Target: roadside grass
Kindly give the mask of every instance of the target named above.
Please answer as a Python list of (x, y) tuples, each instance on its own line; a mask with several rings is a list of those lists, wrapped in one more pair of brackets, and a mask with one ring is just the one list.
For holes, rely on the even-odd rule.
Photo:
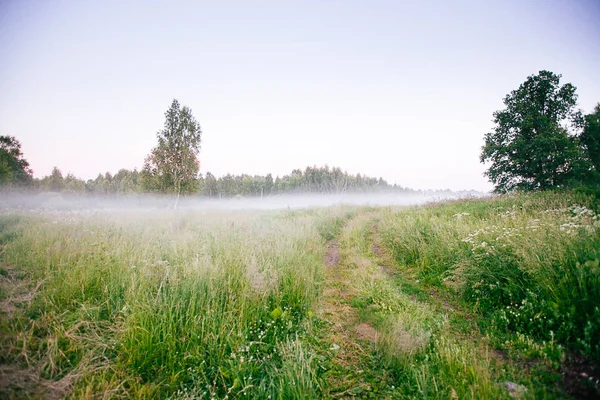
[[(504, 357), (518, 361), (527, 368), (536, 398), (555, 395), (563, 375), (568, 371), (570, 361), (576, 355), (584, 357), (599, 365), (600, 323), (599, 314), (600, 294), (600, 220), (590, 197), (576, 193), (538, 193), (506, 196), (484, 199), (456, 201), (413, 208), (399, 212), (388, 210), (383, 214), (379, 226), (382, 244), (393, 257), (401, 271), (405, 272), (427, 292), (432, 292), (466, 310), (494, 349), (501, 351)], [(589, 386), (589, 393), (598, 393), (598, 383), (586, 384), (584, 374), (579, 384)]]
[[(451, 322), (448, 312), (434, 303), (420, 299), (432, 300), (416, 283), (413, 287), (410, 279), (393, 265), (393, 260), (378, 247), (381, 211), (360, 215), (351, 221), (342, 233), (340, 241), (349, 261), (348, 270), (355, 294), (351, 304), (359, 310), (360, 321), (371, 325), (378, 331), (373, 350), (380, 362), (372, 367), (379, 368), (387, 379), (386, 398), (470, 398), (474, 399), (489, 398), (508, 398), (509, 394), (500, 383), (513, 377), (513, 368), (492, 356), (481, 336), (469, 330), (464, 335), (464, 326)], [(406, 211), (390, 209), (385, 211), (402, 214)], [(411, 290), (404, 290), (410, 286)]]

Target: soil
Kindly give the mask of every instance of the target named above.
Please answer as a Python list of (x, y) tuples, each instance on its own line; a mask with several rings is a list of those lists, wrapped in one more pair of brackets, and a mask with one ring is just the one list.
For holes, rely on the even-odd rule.
[(340, 261), (339, 245), (338, 245), (337, 241), (333, 240), (331, 240), (330, 242), (329, 240), (327, 252), (325, 258), (325, 263), (327, 267), (333, 267), (338, 265)]
[(571, 354), (566, 362), (563, 366), (561, 372), (562, 378), (562, 384), (564, 391), (576, 399), (600, 399), (600, 372), (593, 362), (579, 355)]
[(361, 323), (355, 327), (355, 332), (357, 336), (361, 339), (366, 340), (374, 344), (376, 343), (378, 338), (378, 334), (376, 330), (370, 325), (366, 323)]

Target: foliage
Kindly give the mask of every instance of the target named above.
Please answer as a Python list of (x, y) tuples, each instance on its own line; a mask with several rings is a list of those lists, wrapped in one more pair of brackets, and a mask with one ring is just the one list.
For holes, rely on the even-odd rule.
[(87, 194), (92, 196), (99, 195), (129, 195), (141, 192), (141, 181), (139, 172), (136, 170), (131, 171), (124, 169), (119, 170), (115, 175), (109, 173), (99, 174), (96, 178), (85, 181), (76, 177), (71, 172), (64, 176), (58, 167), (54, 167), (51, 175), (33, 181), (33, 188), (43, 191), (50, 191), (74, 194)]
[(0, 186), (6, 186), (10, 187), (27, 185), (31, 183), (32, 179), (32, 172), (28, 162), (23, 156), (21, 149), (21, 144), (15, 137), (9, 136), (0, 136)]
[(597, 304), (600, 304), (600, 269), (598, 265), (600, 242), (600, 215), (591, 209), (592, 199), (580, 193), (548, 193), (543, 194), (500, 197), (484, 201), (463, 201), (416, 209), (386, 218), (381, 228), (385, 244), (401, 264), (416, 268), (418, 279), (426, 283), (458, 294), (479, 313), (485, 317), (481, 326), (493, 335), (521, 335), (529, 341), (540, 344), (554, 342), (566, 346), (600, 362), (598, 356), (599, 336), (593, 336), (600, 328), (595, 316)]
[(514, 189), (535, 190), (572, 186), (588, 179), (591, 165), (580, 144), (578, 136), (582, 123), (581, 113), (576, 109), (577, 100), (576, 89), (571, 83), (560, 84), (561, 76), (548, 71), (541, 71), (536, 75), (529, 76), (526, 81), (504, 98), (505, 109), (494, 112), (494, 130), (486, 134), (480, 161), (492, 163), (485, 173), (494, 184), (496, 192), (506, 192)]
[(198, 158), (201, 141), (201, 130), (200, 125), (193, 115), (191, 109), (185, 106), (181, 107), (177, 100), (173, 100), (170, 108), (166, 110), (164, 128), (157, 133), (158, 144), (145, 159), (144, 167), (142, 172), (144, 189), (151, 191), (157, 191), (179, 194), (197, 191), (197, 178), (200, 164)]
[(220, 178), (216, 178), (208, 172), (205, 178), (200, 177), (201, 194), (211, 197), (258, 196), (265, 196), (289, 193), (339, 193), (350, 192), (355, 193), (391, 190), (400, 191), (408, 191), (408, 189), (388, 184), (385, 180), (361, 175), (351, 175), (337, 167), (331, 168), (327, 166), (321, 167), (306, 167), (305, 170), (295, 169), (291, 174), (273, 179), (271, 173), (265, 176), (236, 175), (228, 174)]
[(581, 143), (585, 146), (588, 155), (597, 173), (600, 173), (600, 104), (597, 104), (593, 112), (585, 116), (585, 125), (581, 137)]
[(58, 167), (54, 167), (51, 173), (51, 175), (44, 179), (43, 183), (49, 190), (57, 192), (62, 190), (65, 186), (64, 179), (62, 173)]
[[(412, 190), (395, 185), (391, 185), (381, 178), (372, 178), (360, 174), (351, 175), (338, 168), (326, 167), (307, 167), (304, 171), (296, 170), (291, 174), (274, 178), (270, 173), (265, 176), (235, 175), (228, 174), (218, 178), (208, 171), (204, 177), (201, 173), (196, 182), (188, 188), (195, 191), (189, 193), (208, 197), (265, 196), (294, 193), (364, 193), (389, 191), (407, 193), (412, 193)], [(40, 190), (60, 191), (93, 195), (122, 195), (142, 193), (146, 190), (148, 182), (142, 171), (122, 169), (113, 175), (108, 172), (99, 175), (94, 179), (86, 182), (69, 174), (64, 178), (59, 169), (55, 168), (50, 176), (39, 179), (34, 179), (34, 187)]]

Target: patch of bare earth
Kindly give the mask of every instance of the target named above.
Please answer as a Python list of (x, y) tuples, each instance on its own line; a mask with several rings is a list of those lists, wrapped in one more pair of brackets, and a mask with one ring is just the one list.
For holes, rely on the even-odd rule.
[(325, 258), (325, 265), (328, 267), (334, 267), (338, 265), (340, 261), (340, 257), (339, 246), (338, 242), (334, 240), (329, 240), (328, 245), (327, 252)]
[(562, 385), (566, 393), (577, 399), (600, 399), (600, 372), (596, 366), (590, 361), (578, 355), (571, 354), (567, 363), (563, 365), (561, 373), (562, 377)]
[(380, 245), (375, 242), (373, 242), (372, 246), (372, 250), (375, 255), (379, 258), (383, 257), (384, 253), (383, 249)]
[(370, 325), (366, 323), (362, 323), (355, 326), (355, 332), (358, 337), (364, 340), (366, 340), (374, 344), (377, 342), (378, 336), (378, 332)]

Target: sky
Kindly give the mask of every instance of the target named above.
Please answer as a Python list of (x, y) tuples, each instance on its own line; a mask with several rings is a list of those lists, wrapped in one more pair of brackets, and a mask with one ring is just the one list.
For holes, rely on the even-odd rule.
[(62, 1), (0, 0), (0, 135), (16, 136), (37, 178), (50, 174), (53, 165), (84, 179), (94, 178), (100, 173), (143, 167), (144, 158), (156, 143), (156, 132), (163, 127), (164, 114), (174, 98), (190, 108), (202, 127), (201, 173), (219, 176), (229, 173), (284, 175), (299, 167), (329, 165), (417, 189), (491, 190), (479, 160), (484, 134), (492, 129), (493, 112), (503, 108), (502, 99), (529, 76), (545, 69), (562, 75), (562, 81), (576, 85), (581, 109), (588, 113), (600, 99), (600, 0), (530, 1), (238, 1)]

